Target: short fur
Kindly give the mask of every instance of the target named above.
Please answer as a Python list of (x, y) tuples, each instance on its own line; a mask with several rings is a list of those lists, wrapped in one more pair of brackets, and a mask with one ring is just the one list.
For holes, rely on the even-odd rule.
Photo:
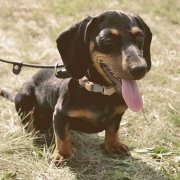
[(110, 70), (113, 75), (118, 79), (122, 79), (137, 80), (142, 79), (151, 67), (150, 47), (152, 34), (149, 28), (139, 16), (116, 11), (107, 11), (94, 17), (88, 17), (73, 25), (60, 34), (57, 40), (57, 47), (66, 68), (71, 77), (64, 79), (58, 79), (54, 74), (54, 70), (41, 70), (27, 82), (23, 86), (18, 92), (14, 99), (16, 109), (24, 124), (27, 124), (33, 117), (33, 133), (39, 132), (44, 133), (53, 125), (55, 136), (56, 147), (54, 153), (54, 160), (59, 161), (70, 158), (73, 150), (71, 135), (71, 130), (81, 131), (87, 133), (96, 133), (105, 130), (105, 139), (103, 145), (104, 149), (109, 153), (116, 153), (129, 155), (128, 147), (122, 143), (118, 135), (121, 118), (128, 107), (120, 94), (116, 93), (112, 95), (104, 95), (100, 93), (90, 92), (80, 86), (77, 80), (85, 76), (91, 81), (106, 86), (115, 85), (102, 69), (99, 63), (104, 63)]

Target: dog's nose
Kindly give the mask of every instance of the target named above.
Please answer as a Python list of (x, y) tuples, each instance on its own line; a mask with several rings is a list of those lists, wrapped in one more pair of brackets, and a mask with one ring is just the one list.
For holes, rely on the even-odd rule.
[(144, 76), (147, 71), (147, 65), (145, 64), (141, 65), (134, 65), (129, 68), (129, 71), (132, 76), (136, 79), (140, 79)]

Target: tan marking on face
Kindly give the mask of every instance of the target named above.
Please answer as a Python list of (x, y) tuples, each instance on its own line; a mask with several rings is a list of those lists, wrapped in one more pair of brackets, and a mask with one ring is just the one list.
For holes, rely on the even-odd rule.
[(125, 72), (126, 71), (128, 70), (128, 66), (127, 61), (126, 62), (127, 57), (123, 51), (122, 52), (122, 68)]
[(70, 110), (69, 112), (68, 110), (68, 115), (69, 117), (78, 118), (82, 118), (95, 119), (95, 115), (96, 117), (95, 113), (91, 112), (93, 111), (87, 110)]
[(132, 34), (136, 34), (139, 30), (139, 28), (137, 27), (132, 27), (130, 31)]
[(127, 57), (123, 52), (121, 56), (114, 56), (106, 55), (98, 52), (94, 52), (90, 55), (92, 56), (93, 65), (96, 69), (107, 82), (111, 85), (113, 85), (113, 83), (110, 79), (104, 72), (100, 66), (99, 61), (101, 61), (105, 63), (107, 65), (111, 72), (116, 78), (117, 79), (133, 79), (132, 75), (129, 73), (129, 69), (128, 66), (129, 66), (127, 62)]
[[(122, 52), (122, 69), (127, 72), (128, 72), (128, 67), (129, 69), (128, 65), (127, 60), (128, 62), (128, 57), (124, 52), (123, 50)], [(146, 62), (144, 58), (142, 57), (137, 58), (139, 57), (137, 57), (136, 61), (132, 62), (132, 64), (137, 65), (135, 64), (140, 65), (146, 65)]]
[(91, 54), (91, 58), (93, 62), (93, 65), (96, 69), (107, 82), (112, 85), (113, 84), (111, 80), (109, 79), (100, 66), (99, 61), (103, 61), (108, 67), (111, 71), (113, 75), (114, 75), (119, 79), (125, 78), (126, 80), (127, 70), (127, 69), (122, 67), (124, 66), (123, 64), (123, 60), (122, 62), (123, 55), (122, 57), (120, 56), (112, 56), (100, 53), (101, 52), (94, 52), (92, 53)]
[(113, 84), (112, 83), (109, 79), (105, 74), (101, 68), (99, 62), (101, 60), (103, 60), (105, 62), (111, 61), (112, 60), (108, 60), (111, 58), (107, 56), (107, 55), (99, 53), (100, 52), (93, 52), (91, 55), (93, 63), (93, 67), (94, 65), (96, 69), (102, 76), (109, 84)]
[(110, 30), (112, 34), (117, 36), (118, 34), (119, 36), (119, 33), (117, 29), (113, 28)]

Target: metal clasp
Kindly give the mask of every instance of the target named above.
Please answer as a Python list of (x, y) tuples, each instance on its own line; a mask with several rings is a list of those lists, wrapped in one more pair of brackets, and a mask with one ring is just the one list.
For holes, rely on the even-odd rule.
[(22, 66), (22, 62), (20, 61), (16, 61), (18, 62), (14, 62), (13, 65), (13, 69), (12, 70), (14, 74), (18, 75), (21, 71)]
[(55, 76), (58, 78), (69, 78), (70, 76), (64, 67), (58, 67), (59, 65), (58, 61), (55, 65)]

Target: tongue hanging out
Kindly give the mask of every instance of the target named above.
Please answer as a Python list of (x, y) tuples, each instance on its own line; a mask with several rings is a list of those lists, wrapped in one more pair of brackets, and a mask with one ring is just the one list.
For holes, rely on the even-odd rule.
[(115, 77), (108, 68), (107, 65), (101, 62), (100, 61), (100, 65), (102, 69), (104, 72), (114, 84), (115, 86), (115, 88), (118, 94), (120, 94), (122, 93), (123, 98), (129, 108), (130, 109), (135, 112), (136, 112), (140, 111), (143, 107), (143, 101), (138, 88), (137, 84), (135, 80), (128, 80), (120, 79), (122, 80), (115, 78)]
[(135, 112), (136, 112), (140, 111), (143, 107), (143, 101), (138, 88), (137, 84), (135, 80), (122, 80), (124, 79), (121, 80), (122, 84), (122, 88), (121, 86), (122, 91), (122, 95), (124, 100), (129, 108), (130, 109)]

